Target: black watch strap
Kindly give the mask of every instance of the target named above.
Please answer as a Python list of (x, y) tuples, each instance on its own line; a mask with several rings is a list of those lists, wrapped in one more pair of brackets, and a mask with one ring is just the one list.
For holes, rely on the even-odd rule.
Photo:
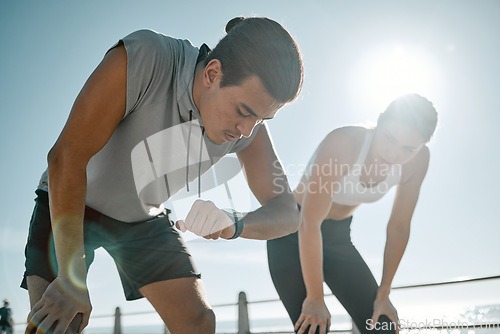
[(231, 236), (228, 240), (236, 239), (237, 238), (242, 234), (244, 225), (243, 216), (242, 214), (237, 212), (238, 211), (233, 210), (230, 212), (223, 210), (235, 223), (235, 232), (232, 237)]

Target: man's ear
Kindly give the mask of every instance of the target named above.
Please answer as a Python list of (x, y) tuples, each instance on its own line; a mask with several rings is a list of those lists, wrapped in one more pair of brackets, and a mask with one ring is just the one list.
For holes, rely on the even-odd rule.
[(203, 74), (203, 82), (206, 87), (210, 87), (215, 84), (222, 79), (222, 66), (221, 62), (217, 59), (212, 59), (205, 67)]

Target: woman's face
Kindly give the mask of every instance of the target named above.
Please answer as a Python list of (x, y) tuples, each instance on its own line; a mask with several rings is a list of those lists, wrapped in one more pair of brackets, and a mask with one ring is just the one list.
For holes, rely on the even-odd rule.
[(413, 128), (399, 121), (393, 120), (387, 120), (377, 126), (373, 141), (372, 152), (375, 159), (385, 164), (404, 164), (414, 157), (426, 143), (425, 138)]

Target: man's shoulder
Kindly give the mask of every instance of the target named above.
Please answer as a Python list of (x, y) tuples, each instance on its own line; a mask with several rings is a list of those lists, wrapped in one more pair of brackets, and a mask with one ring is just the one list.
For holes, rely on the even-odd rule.
[(166, 47), (170, 47), (175, 48), (175, 47), (184, 48), (195, 48), (189, 40), (185, 39), (176, 38), (150, 29), (141, 29), (131, 33), (122, 39), (125, 41), (134, 41), (143, 45), (156, 48)]
[(124, 44), (130, 59), (130, 63), (141, 68), (141, 72), (144, 68), (148, 73), (167, 72), (173, 67), (181, 67), (185, 64), (189, 64), (195, 61), (199, 51), (189, 40), (176, 38), (148, 29), (142, 29), (131, 33), (120, 40)]

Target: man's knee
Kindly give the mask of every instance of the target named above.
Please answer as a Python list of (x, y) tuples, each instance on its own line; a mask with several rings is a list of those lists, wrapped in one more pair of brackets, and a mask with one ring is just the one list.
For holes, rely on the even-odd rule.
[(191, 309), (189, 313), (184, 315), (181, 319), (177, 319), (173, 321), (166, 321), (165, 323), (169, 330), (174, 334), (190, 333), (191, 334), (214, 334), (216, 325), (215, 315), (212, 309), (208, 308), (200, 308), (196, 310)]
[(197, 312), (196, 316), (193, 322), (193, 328), (195, 329), (204, 330), (199, 332), (201, 333), (215, 333), (215, 325), (216, 321), (215, 318), (215, 314), (212, 309), (208, 308), (210, 309), (204, 309)]

